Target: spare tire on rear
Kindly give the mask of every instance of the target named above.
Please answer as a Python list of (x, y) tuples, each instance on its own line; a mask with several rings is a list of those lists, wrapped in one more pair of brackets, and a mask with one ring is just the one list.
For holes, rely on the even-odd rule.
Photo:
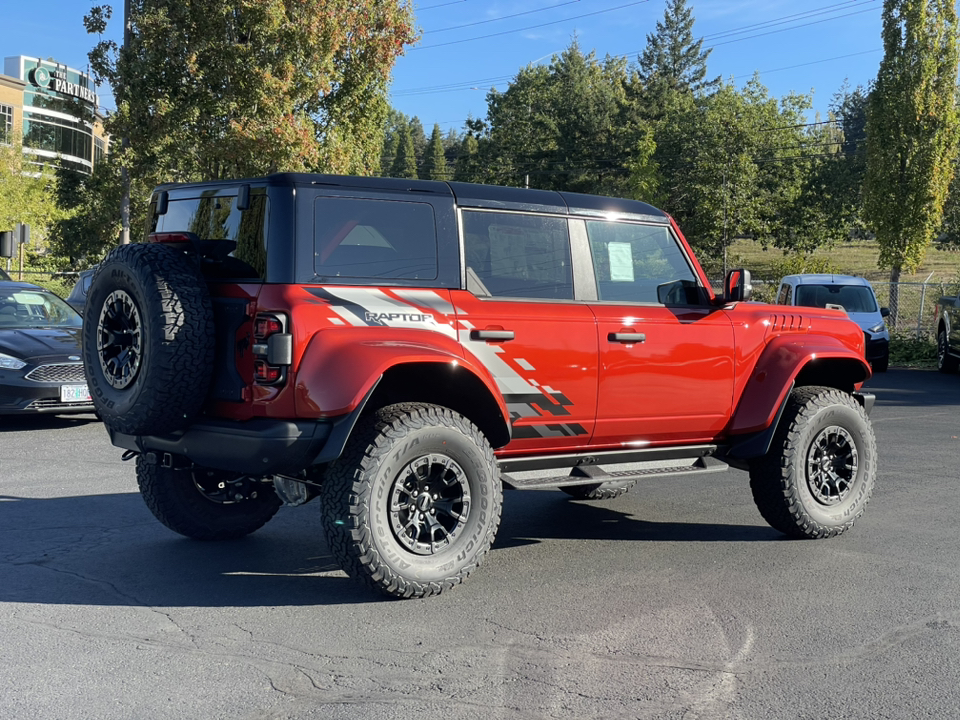
[(114, 248), (100, 265), (88, 291), (82, 334), (84, 367), (92, 400), (105, 425), (116, 431), (131, 434), (164, 434), (186, 427), (202, 407), (210, 384), (214, 354), (214, 328), (212, 307), (206, 284), (196, 264), (196, 259), (177, 248), (158, 244), (131, 244)]

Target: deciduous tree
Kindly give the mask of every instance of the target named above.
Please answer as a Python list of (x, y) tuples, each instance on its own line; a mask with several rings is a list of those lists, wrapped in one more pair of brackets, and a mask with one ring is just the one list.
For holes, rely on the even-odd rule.
[[(411, 5), (405, 0), (239, 0), (227, 4), (216, 0), (130, 0), (129, 43), (121, 49), (108, 39), (99, 42), (89, 56), (95, 76), (110, 83), (117, 107), (104, 124), (114, 139), (115, 158), (135, 178), (146, 182), (199, 180), (256, 175), (277, 171), (319, 171), (363, 174), (375, 171), (379, 165), (388, 78), (397, 56), (414, 40)], [(89, 32), (102, 33), (111, 14), (110, 6), (99, 5), (84, 20)], [(130, 145), (121, 147), (120, 138), (126, 138)]]
[[(883, 11), (884, 56), (870, 97), (867, 119), (867, 159), (864, 202), (865, 218), (876, 234), (880, 247), (879, 264), (891, 270), (891, 283), (897, 283), (903, 270), (912, 271), (921, 263), (932, 238), (941, 227), (944, 204), (953, 173), (960, 127), (957, 110), (957, 17), (954, 0), (885, 0)], [(896, 317), (897, 297), (891, 293), (891, 313)]]

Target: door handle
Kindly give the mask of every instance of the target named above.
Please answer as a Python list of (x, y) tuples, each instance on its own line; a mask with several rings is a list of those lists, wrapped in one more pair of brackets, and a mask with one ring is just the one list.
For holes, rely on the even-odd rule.
[(470, 332), (470, 340), (503, 341), (512, 340), (516, 337), (514, 331), (506, 330), (477, 330), (475, 329)]
[(646, 339), (645, 333), (636, 333), (614, 332), (608, 334), (608, 340), (612, 342), (629, 343), (644, 343)]

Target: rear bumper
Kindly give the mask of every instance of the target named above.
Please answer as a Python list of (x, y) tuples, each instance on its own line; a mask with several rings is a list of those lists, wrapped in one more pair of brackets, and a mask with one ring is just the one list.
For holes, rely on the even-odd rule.
[(200, 466), (253, 475), (295, 473), (315, 463), (327, 443), (335, 425), (330, 421), (286, 421), (266, 419), (255, 419), (242, 422), (216, 419), (205, 419), (195, 423), (185, 430), (167, 435), (130, 435), (107, 429), (114, 446), (141, 453), (153, 453), (160, 456), (166, 454), (185, 457)]

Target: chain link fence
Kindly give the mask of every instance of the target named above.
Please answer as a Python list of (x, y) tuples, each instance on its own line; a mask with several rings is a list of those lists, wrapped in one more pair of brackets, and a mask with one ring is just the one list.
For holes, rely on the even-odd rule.
[[(936, 336), (936, 305), (941, 296), (956, 295), (960, 289), (955, 282), (948, 283), (941, 280), (893, 283), (880, 280), (871, 280), (879, 305), (888, 308), (892, 314), (886, 319), (888, 328), (892, 334), (910, 338), (933, 340)], [(780, 281), (753, 280), (754, 293), (752, 300), (772, 303), (776, 301), (776, 296)], [(722, 293), (722, 281), (711, 282), (717, 294)]]

